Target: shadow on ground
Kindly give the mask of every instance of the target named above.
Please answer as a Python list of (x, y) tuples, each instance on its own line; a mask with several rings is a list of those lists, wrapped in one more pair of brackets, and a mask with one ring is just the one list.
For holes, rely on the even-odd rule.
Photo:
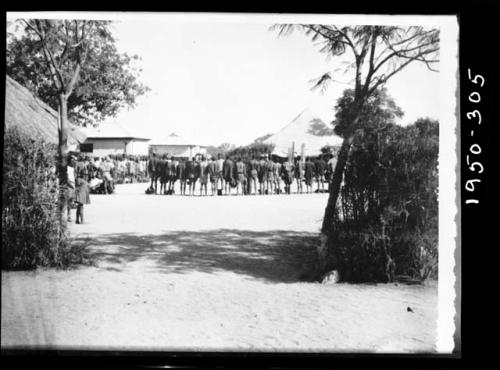
[(126, 263), (141, 261), (146, 262), (145, 271), (171, 273), (189, 273), (195, 271), (209, 273), (224, 271), (245, 275), (251, 278), (274, 283), (281, 282), (313, 281), (316, 261), (315, 248), (318, 242), (318, 234), (305, 232), (297, 232), (285, 230), (276, 230), (259, 232), (240, 230), (219, 229), (206, 231), (174, 231), (159, 235), (148, 235), (128, 233), (108, 234), (92, 239), (90, 249), (96, 262), (106, 262), (107, 269), (114, 271), (121, 271), (126, 267)]

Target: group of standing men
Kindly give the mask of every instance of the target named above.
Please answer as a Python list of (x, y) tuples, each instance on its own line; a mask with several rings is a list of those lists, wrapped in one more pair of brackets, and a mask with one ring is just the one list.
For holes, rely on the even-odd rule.
[(312, 193), (313, 181), (317, 181), (317, 191), (325, 191), (325, 181), (329, 181), (336, 165), (336, 158), (332, 155), (314, 158), (308, 157), (304, 160), (298, 156), (295, 161), (270, 156), (266, 154), (243, 159), (238, 156), (225, 156), (225, 158), (220, 154), (215, 158), (201, 155), (185, 160), (167, 155), (159, 156), (153, 152), (148, 162), (148, 170), (151, 180), (151, 185), (147, 192), (158, 194), (158, 182), (160, 183), (159, 194), (175, 194), (175, 183), (180, 180), (180, 195), (195, 195), (197, 182), (199, 182), (199, 195), (208, 195), (210, 190), (210, 195), (248, 195), (291, 194), (294, 180), (297, 184), (297, 193)]

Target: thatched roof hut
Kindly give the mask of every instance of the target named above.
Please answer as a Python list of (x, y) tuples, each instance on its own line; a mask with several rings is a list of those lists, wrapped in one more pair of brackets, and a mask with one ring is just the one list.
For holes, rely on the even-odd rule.
[[(30, 91), (8, 76), (6, 76), (5, 101), (5, 129), (16, 126), (35, 138), (41, 138), (50, 143), (58, 144), (58, 113), (39, 99)], [(68, 142), (70, 150), (77, 150), (79, 144), (86, 140), (86, 135), (77, 127), (70, 123), (69, 125)]]

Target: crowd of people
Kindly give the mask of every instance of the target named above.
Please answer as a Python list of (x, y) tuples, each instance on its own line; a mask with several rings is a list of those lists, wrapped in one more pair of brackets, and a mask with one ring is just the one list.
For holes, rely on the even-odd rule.
[[(154, 152), (149, 159), (147, 169), (151, 182), (146, 194), (175, 194), (175, 185), (179, 180), (180, 186), (180, 195), (233, 195), (249, 195), (292, 194), (292, 184), (296, 183), (296, 193), (302, 193), (323, 192), (328, 190), (325, 184), (328, 184), (336, 164), (336, 157), (332, 155), (324, 155), (302, 158), (298, 156), (292, 161), (287, 158), (282, 158), (266, 154), (249, 158), (219, 154), (216, 158), (211, 156), (199, 155), (186, 160), (167, 155), (158, 155)], [(312, 189), (316, 182), (316, 190)]]
[(108, 194), (113, 193), (115, 184), (142, 182), (147, 182), (149, 178), (147, 162), (148, 162), (148, 156), (116, 155), (110, 155), (102, 157), (93, 157), (80, 152), (75, 158), (75, 165), (76, 175), (80, 172), (85, 172), (85, 179), (89, 184), (91, 193), (99, 193)]
[(249, 158), (219, 154), (216, 158), (209, 156), (200, 155), (187, 159), (173, 157), (167, 154), (160, 156), (153, 152), (149, 158), (142, 156), (106, 156), (102, 158), (92, 157), (81, 153), (69, 156), (68, 171), (68, 221), (71, 221), (71, 209), (76, 208), (76, 223), (84, 223), (84, 205), (90, 203), (89, 193), (112, 194), (116, 183), (148, 182), (148, 175), (151, 181), (146, 193), (170, 195), (175, 194), (175, 186), (178, 180), (180, 184), (180, 195), (196, 195), (198, 190), (200, 196), (215, 195), (249, 195), (292, 194), (292, 184), (296, 184), (296, 193), (313, 193), (313, 184), (316, 183), (316, 192), (323, 192), (328, 190), (324, 183), (329, 183), (336, 165), (336, 158), (332, 155), (302, 158), (298, 156), (293, 161), (266, 154)]

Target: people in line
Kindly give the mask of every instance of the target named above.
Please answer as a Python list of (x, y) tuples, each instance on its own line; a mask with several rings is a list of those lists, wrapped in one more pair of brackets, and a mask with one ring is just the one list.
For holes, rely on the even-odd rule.
[[(116, 184), (139, 182), (150, 181), (149, 194), (175, 194), (176, 189), (183, 195), (199, 195), (203, 196), (214, 195), (263, 195), (300, 193), (325, 192), (332, 178), (336, 163), (336, 156), (330, 155), (302, 158), (298, 156), (292, 160), (268, 154), (254, 155), (247, 157), (218, 154), (214, 157), (207, 155), (198, 155), (188, 158), (152, 153), (149, 157), (115, 156), (94, 157), (81, 153), (69, 160), (70, 170), (75, 174), (70, 176), (76, 180), (81, 173), (91, 193), (113, 194)], [(75, 184), (70, 182), (68, 192), (74, 199)], [(176, 188), (177, 180), (181, 185)]]
[(78, 153), (72, 152), (74, 163), (73, 163), (76, 179), (79, 173), (84, 172), (85, 174), (84, 179), (87, 183), (91, 192), (96, 193), (104, 193), (108, 194), (113, 193), (115, 184), (141, 182), (145, 182), (150, 175), (152, 185), (159, 179), (155, 178), (156, 169), (150, 167), (154, 162), (150, 160), (145, 156), (119, 155), (93, 156), (88, 153)]

